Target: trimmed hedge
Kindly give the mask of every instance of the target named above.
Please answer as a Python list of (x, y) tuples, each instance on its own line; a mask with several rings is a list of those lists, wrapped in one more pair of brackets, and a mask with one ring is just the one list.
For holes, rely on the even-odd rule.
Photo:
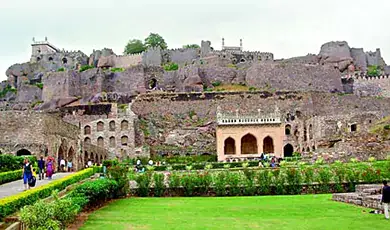
[(35, 203), (36, 201), (50, 196), (55, 189), (60, 191), (64, 189), (68, 186), (91, 176), (96, 172), (97, 172), (98, 168), (89, 168), (84, 170), (83, 170), (60, 179), (54, 181), (48, 184), (14, 195), (1, 199), (0, 200), (0, 219), (5, 217), (16, 212), (21, 208), (27, 205)]
[(12, 171), (0, 173), (0, 185), (3, 184), (17, 180), (22, 178), (22, 176), (23, 170), (14, 170), (16, 171)]
[(107, 179), (96, 179), (98, 180), (88, 181), (76, 187), (67, 197), (71, 199), (76, 203), (82, 207), (87, 206), (93, 206), (115, 197), (116, 191), (119, 189), (118, 184), (115, 180)]

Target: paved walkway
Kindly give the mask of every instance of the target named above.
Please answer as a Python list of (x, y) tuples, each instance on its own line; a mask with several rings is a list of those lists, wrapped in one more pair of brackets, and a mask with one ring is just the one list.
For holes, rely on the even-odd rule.
[[(21, 180), (19, 180), (8, 183), (1, 185), (0, 186), (0, 199), (9, 196), (14, 195), (16, 194), (24, 191), (24, 186), (22, 178)], [(70, 173), (56, 173), (55, 175), (54, 173), (52, 180), (49, 180), (45, 178), (44, 180), (39, 180), (37, 179), (36, 185), (33, 189), (38, 187), (49, 183), (58, 179), (62, 178), (67, 175), (72, 174)]]

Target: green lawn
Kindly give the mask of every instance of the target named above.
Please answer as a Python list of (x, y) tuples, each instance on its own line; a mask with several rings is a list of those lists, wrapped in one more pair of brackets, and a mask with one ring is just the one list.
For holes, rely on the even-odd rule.
[(182, 230), (197, 229), (221, 229), (225, 230), (238, 229), (279, 229), (294, 230), (315, 229), (322, 230), (326, 229), (337, 230), (351, 229), (355, 230), (364, 229), (386, 229), (390, 222), (385, 220), (383, 215), (368, 214), (368, 209), (361, 208), (346, 204), (331, 201), (331, 195), (306, 195), (302, 196), (267, 196), (245, 197), (220, 197), (172, 198), (135, 198), (119, 200), (97, 211), (90, 215), (82, 230), (109, 229), (117, 230), (140, 229), (178, 229)]

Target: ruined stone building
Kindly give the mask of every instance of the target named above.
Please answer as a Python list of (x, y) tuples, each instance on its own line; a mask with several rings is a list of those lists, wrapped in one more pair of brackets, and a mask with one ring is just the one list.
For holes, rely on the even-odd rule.
[[(374, 136), (363, 141), (356, 141), (358, 137), (368, 132), (374, 123), (389, 115), (390, 80), (387, 74), (389, 69), (382, 57), (379, 49), (374, 52), (365, 52), (361, 49), (350, 48), (346, 42), (330, 42), (323, 45), (318, 55), (311, 54), (289, 59), (274, 59), (274, 54), (267, 52), (245, 51), (241, 39), (239, 46), (226, 46), (223, 39), (221, 50), (214, 49), (209, 41), (202, 41), (200, 48), (162, 50), (158, 48), (152, 48), (141, 54), (129, 55), (117, 55), (110, 49), (95, 50), (89, 57), (80, 51), (72, 52), (59, 49), (46, 40), (33, 42), (30, 62), (12, 65), (6, 72), (8, 79), (0, 84), (0, 129), (4, 134), (0, 139), (0, 149), (2, 153), (45, 155), (71, 159), (81, 168), (89, 158), (98, 163), (105, 159), (122, 159), (155, 155), (168, 155), (217, 154), (220, 160), (231, 158), (251, 158), (263, 152), (269, 152), (282, 157), (291, 156), (295, 151), (306, 155), (321, 154), (330, 154), (336, 158), (358, 156), (363, 158), (373, 155), (382, 157), (387, 150), (387, 142)], [(215, 91), (217, 85), (248, 87), (245, 92)], [(366, 69), (377, 65), (380, 74), (372, 77)], [(172, 62), (179, 64), (179, 70), (165, 70), (165, 65)], [(366, 142), (375, 140), (381, 143), (368, 150), (365, 146)]]

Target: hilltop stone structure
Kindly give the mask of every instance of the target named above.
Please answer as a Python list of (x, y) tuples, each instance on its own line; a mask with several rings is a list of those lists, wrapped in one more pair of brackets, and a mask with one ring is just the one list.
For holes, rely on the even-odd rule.
[[(241, 39), (239, 46), (226, 46), (223, 38), (221, 50), (214, 49), (209, 41), (201, 41), (200, 48), (162, 50), (158, 48), (151, 48), (141, 54), (127, 55), (117, 55), (110, 49), (95, 50), (88, 56), (80, 51), (64, 51), (52, 45), (45, 37), (44, 41), (33, 41), (30, 62), (12, 65), (6, 72), (8, 79), (0, 84), (0, 129), (4, 134), (0, 140), (1, 153), (46, 155), (73, 160), (81, 169), (89, 159), (99, 164), (105, 159), (123, 159), (156, 155), (168, 155), (217, 154), (220, 161), (236, 158), (241, 160), (256, 157), (264, 151), (283, 157), (292, 156), (294, 151), (313, 158), (323, 156), (331, 160), (358, 157), (364, 159), (370, 156), (384, 158), (389, 150), (389, 141), (369, 132), (374, 123), (389, 115), (390, 80), (388, 76), (390, 69), (381, 56), (381, 51), (367, 52), (360, 48), (350, 48), (347, 42), (331, 42), (323, 44), (318, 55), (313, 54), (287, 59), (275, 59), (271, 52), (245, 51)], [(243, 92), (222, 90), (224, 86), (239, 86), (248, 89)], [(178, 65), (177, 71), (166, 67), (173, 63)]]

